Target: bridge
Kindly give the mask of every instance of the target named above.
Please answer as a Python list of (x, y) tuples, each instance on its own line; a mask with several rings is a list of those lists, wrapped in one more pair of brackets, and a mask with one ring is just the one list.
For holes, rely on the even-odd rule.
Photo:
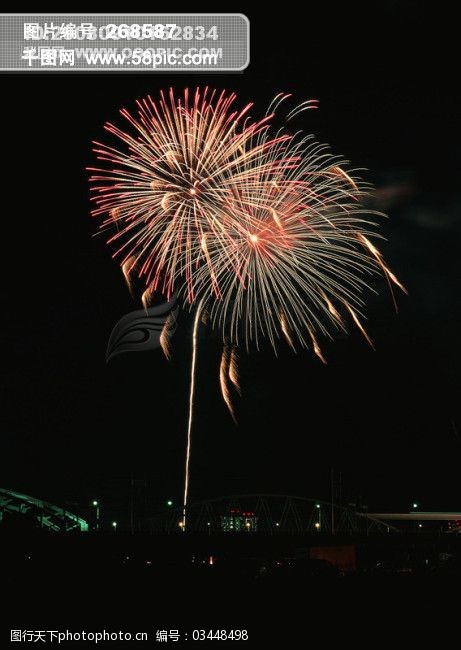
[(84, 532), (88, 531), (88, 525), (86, 521), (75, 514), (68, 511), (63, 508), (37, 498), (14, 491), (0, 488), (0, 523), (5, 513), (15, 513), (25, 515), (32, 517), (38, 527), (57, 532), (79, 531)]
[(401, 526), (417, 525), (422, 528), (426, 523), (432, 525), (437, 524), (445, 526), (445, 532), (454, 533), (461, 533), (461, 512), (427, 512), (415, 510), (407, 513), (390, 512), (380, 513), (371, 513), (366, 515), (386, 522), (397, 522)]
[[(389, 522), (382, 520), (377, 516), (356, 510), (353, 506), (346, 506), (299, 496), (289, 496), (273, 494), (246, 494), (214, 498), (188, 505), (186, 515), (186, 530), (190, 532), (215, 534), (220, 533), (257, 532), (269, 534), (319, 534), (366, 535), (376, 533), (398, 532), (397, 528)], [(182, 527), (182, 508), (171, 508), (166, 515), (164, 511), (159, 513), (150, 520), (150, 532), (169, 533), (180, 532)]]

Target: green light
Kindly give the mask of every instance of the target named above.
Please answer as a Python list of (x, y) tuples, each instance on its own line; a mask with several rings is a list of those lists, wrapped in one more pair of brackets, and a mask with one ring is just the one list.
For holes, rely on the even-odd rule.
[(171, 507), (173, 505), (173, 501), (172, 500), (168, 500), (167, 502), (167, 506)]

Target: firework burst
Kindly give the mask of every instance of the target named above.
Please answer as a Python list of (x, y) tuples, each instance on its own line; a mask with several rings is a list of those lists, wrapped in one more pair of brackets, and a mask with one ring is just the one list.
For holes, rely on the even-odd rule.
[[(190, 304), (197, 300), (194, 287), (197, 268), (207, 264), (211, 291), (217, 297), (221, 297), (219, 286), (215, 278), (216, 272), (209, 259), (208, 248), (218, 242), (222, 251), (232, 244), (230, 224), (238, 218), (232, 207), (234, 196), (244, 197), (243, 186), (253, 185), (256, 190), (261, 167), (281, 165), (282, 161), (272, 161), (269, 150), (286, 137), (265, 139), (256, 145), (254, 140), (266, 130), (270, 116), (250, 124), (245, 118), (252, 104), (240, 111), (232, 110), (236, 95), (198, 89), (192, 96), (187, 90), (178, 98), (171, 90), (167, 97), (162, 93), (159, 103), (149, 97), (137, 102), (138, 114), (135, 118), (125, 108), (120, 112), (130, 125), (133, 133), (128, 133), (109, 123), (105, 125), (106, 130), (121, 141), (125, 148), (121, 150), (96, 142), (94, 150), (99, 160), (110, 163), (109, 169), (92, 169), (95, 173), (91, 178), (97, 206), (93, 212), (94, 216), (105, 215), (101, 228), (116, 229), (108, 242), (114, 244), (123, 268), (134, 258), (139, 276), (143, 277), (151, 291), (158, 290), (169, 296), (179, 287)], [(252, 198), (250, 194), (246, 200), (250, 205)]]
[[(200, 301), (209, 312), (212, 325), (219, 328), (230, 343), (247, 347), (268, 338), (275, 349), (281, 337), (293, 348), (310, 347), (322, 358), (315, 334), (330, 335), (346, 326), (338, 308), (342, 304), (354, 323), (364, 332), (361, 322), (362, 296), (373, 273), (382, 271), (390, 283), (403, 287), (385, 264), (380, 252), (370, 240), (374, 235), (374, 216), (361, 205), (368, 188), (345, 164), (312, 139), (271, 129), (276, 109), (290, 96), (278, 95), (263, 118), (253, 122), (248, 116), (251, 104), (240, 111), (233, 109), (235, 95), (200, 89), (176, 98), (172, 90), (155, 102), (149, 97), (137, 102), (138, 114), (134, 118), (125, 108), (121, 112), (134, 133), (128, 133), (109, 123), (105, 129), (125, 145), (121, 149), (95, 142), (97, 159), (111, 164), (107, 169), (93, 169), (94, 216), (103, 216), (101, 229), (112, 229), (107, 243), (113, 244), (128, 283), (134, 269), (147, 285), (141, 299), (145, 307), (156, 290), (170, 297), (174, 291), (190, 309)], [(306, 102), (289, 114), (291, 118), (314, 103)]]

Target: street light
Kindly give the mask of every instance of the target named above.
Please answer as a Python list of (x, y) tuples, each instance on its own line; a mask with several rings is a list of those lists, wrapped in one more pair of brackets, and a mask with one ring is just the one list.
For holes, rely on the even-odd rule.
[(167, 506), (169, 507), (173, 506), (173, 502), (172, 500), (168, 500), (167, 502)]
[(415, 511), (418, 507), (418, 505), (415, 501), (413, 504), (413, 509), (415, 509)]
[(100, 506), (98, 501), (93, 499), (92, 504), (96, 509), (96, 530), (99, 531), (100, 513)]
[(115, 533), (117, 529), (117, 525), (118, 525), (116, 521), (113, 521), (112, 524), (112, 526), (114, 530)]
[(318, 531), (321, 527), (321, 508), (320, 504), (317, 503), (316, 506), (317, 511), (318, 509), (318, 519), (315, 525), (315, 526)]

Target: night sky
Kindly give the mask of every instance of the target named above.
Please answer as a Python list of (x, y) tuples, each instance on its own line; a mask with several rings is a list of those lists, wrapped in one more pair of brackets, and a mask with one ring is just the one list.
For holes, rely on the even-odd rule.
[[(105, 365), (105, 348), (111, 328), (123, 314), (138, 307), (129, 296), (121, 273), (91, 218), (86, 166), (92, 164), (91, 140), (104, 138), (102, 126), (105, 120), (118, 121), (118, 108), (132, 108), (135, 99), (173, 85), (176, 89), (203, 84), (237, 91), (242, 103), (255, 100), (254, 115), (262, 114), (273, 95), (283, 90), (301, 99), (320, 99), (320, 110), (306, 112), (297, 123), (352, 161), (378, 189), (375, 206), (390, 215), (382, 224), (383, 251), (390, 266), (409, 289), (409, 296), (398, 295), (399, 313), (395, 312), (384, 281), (377, 281), (378, 296), (368, 296), (368, 330), (377, 348), (373, 352), (357, 330), (336, 342), (323, 341), (328, 366), (307, 352), (295, 355), (282, 344), (278, 360), (269, 350), (240, 357), (242, 397), (236, 404), (239, 426), (234, 425), (221, 398), (218, 385), (220, 338), (203, 327), (199, 339), (198, 381), (191, 475), (191, 499), (261, 492), (328, 498), (331, 467), (342, 473), (342, 489), (346, 502), (360, 500), (372, 509), (406, 509), (415, 499), (423, 509), (460, 509), (461, 417), (459, 404), (460, 230), (460, 108), (457, 77), (458, 48), (447, 32), (451, 17), (439, 9), (438, 17), (422, 12), (417, 2), (385, 2), (362, 8), (360, 3), (325, 4), (325, 9), (309, 9), (307, 21), (293, 14), (257, 16), (240, 5), (227, 8), (250, 16), (252, 33), (251, 66), (242, 74), (201, 75), (119, 74), (2, 75), (2, 245), (3, 255), (0, 485), (84, 511), (90, 499), (100, 498), (118, 510), (121, 526), (127, 523), (130, 478), (145, 482), (152, 504), (181, 499), (187, 408), (191, 321), (183, 317), (173, 340), (173, 360), (167, 363), (160, 352), (124, 355)], [(298, 37), (295, 45), (288, 36), (294, 31)]]

